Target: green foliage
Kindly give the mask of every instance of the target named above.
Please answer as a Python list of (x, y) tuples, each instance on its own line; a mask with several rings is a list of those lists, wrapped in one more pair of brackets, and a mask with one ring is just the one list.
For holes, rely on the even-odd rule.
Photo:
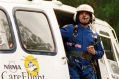
[(118, 9), (119, 5), (119, 0), (60, 0), (62, 3), (76, 7), (77, 7), (81, 4), (87, 4), (91, 5), (94, 9), (95, 11), (95, 15), (96, 17), (106, 21), (114, 28), (119, 38), (119, 7)]

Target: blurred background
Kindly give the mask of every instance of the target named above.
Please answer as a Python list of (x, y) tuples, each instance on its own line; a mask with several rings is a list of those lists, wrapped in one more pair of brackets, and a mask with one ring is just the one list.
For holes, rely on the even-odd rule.
[(107, 22), (113, 27), (116, 32), (118, 39), (119, 41), (119, 0), (58, 0), (65, 4), (70, 5), (74, 7), (77, 7), (81, 4), (88, 4), (92, 6), (94, 8), (95, 14), (96, 17), (101, 19)]

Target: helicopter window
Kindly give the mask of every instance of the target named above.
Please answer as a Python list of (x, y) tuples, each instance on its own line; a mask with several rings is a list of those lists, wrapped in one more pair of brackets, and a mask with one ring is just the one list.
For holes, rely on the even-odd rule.
[(108, 36), (110, 35), (106, 32), (102, 31), (100, 31), (100, 35), (101, 34)]
[(105, 53), (108, 59), (115, 61), (116, 61), (116, 60), (112, 46), (111, 40), (109, 38), (101, 37), (104, 47)]
[(21, 41), (23, 46), (23, 48), (24, 48), (29, 51), (37, 51), (54, 52), (55, 49), (52, 35), (49, 25), (47, 18), (44, 13), (39, 12), (25, 11), (18, 10), (17, 12), (16, 10), (16, 16), (17, 24), (19, 28)]
[(7, 17), (4, 11), (0, 10), (0, 50), (9, 50), (13, 49), (14, 46), (12, 45), (14, 45), (12, 36), (9, 22), (8, 21)]

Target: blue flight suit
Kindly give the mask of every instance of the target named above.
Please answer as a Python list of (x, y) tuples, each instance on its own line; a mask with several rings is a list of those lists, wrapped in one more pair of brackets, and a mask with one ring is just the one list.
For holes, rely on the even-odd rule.
[[(95, 39), (93, 38), (97, 37), (97, 34), (92, 32), (93, 31), (89, 28), (91, 27), (86, 28), (82, 27), (79, 23), (77, 29), (77, 34), (74, 35), (74, 25), (72, 24), (70, 24), (66, 26), (62, 28), (61, 27), (61, 32), (64, 43), (65, 48), (69, 61), (70, 65), (69, 63), (69, 68), (71, 79), (97, 79), (96, 76), (94, 69), (91, 64), (91, 61), (89, 60), (84, 59), (80, 57), (73, 57), (71, 56), (70, 58), (70, 54), (73, 54), (71, 53), (76, 52), (80, 54), (82, 52), (88, 54), (86, 53), (90, 54), (87, 51), (87, 47), (90, 45), (94, 45), (95, 41), (94, 41)], [(104, 52), (103, 48), (100, 42), (98, 43), (97, 44), (95, 50), (96, 50), (96, 54), (94, 56), (93, 54), (93, 59), (98, 59), (102, 58), (102, 57), (104, 53)]]

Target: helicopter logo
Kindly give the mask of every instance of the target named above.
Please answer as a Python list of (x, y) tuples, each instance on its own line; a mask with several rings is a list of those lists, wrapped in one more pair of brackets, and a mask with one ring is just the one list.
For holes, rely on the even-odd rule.
[(29, 75), (34, 76), (38, 76), (38, 74), (40, 70), (39, 64), (37, 60), (34, 56), (30, 55), (26, 57), (24, 63), (26, 69)]

